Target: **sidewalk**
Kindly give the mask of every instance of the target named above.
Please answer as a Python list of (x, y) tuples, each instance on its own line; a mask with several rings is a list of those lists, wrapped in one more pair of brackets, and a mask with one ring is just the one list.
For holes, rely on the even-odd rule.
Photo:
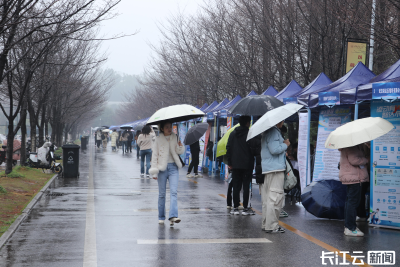
[[(159, 225), (157, 213), (158, 186), (156, 180), (140, 177), (140, 163), (136, 158), (136, 151), (126, 154), (111, 152), (111, 146), (106, 149), (94, 149), (91, 145), (92, 154), (89, 150), (80, 154), (80, 178), (67, 179), (59, 178), (38, 202), (31, 213), (8, 242), (0, 251), (0, 266), (259, 266), (322, 266), (321, 257), (323, 251), (328, 252), (333, 249), (348, 251), (352, 256), (354, 251), (363, 251), (366, 258), (368, 250), (396, 250), (396, 262), (400, 264), (400, 231), (367, 227), (367, 223), (359, 224), (359, 228), (367, 235), (363, 238), (355, 238), (343, 236), (343, 221), (318, 219), (307, 213), (301, 205), (288, 205), (284, 208), (290, 215), (280, 221), (286, 225), (287, 230), (285, 234), (267, 234), (261, 231), (261, 216), (232, 216), (226, 208), (226, 198), (227, 185), (220, 177), (185, 178), (186, 170), (181, 170), (178, 194), (179, 216), (183, 221), (171, 228), (166, 220), (166, 225)], [(261, 212), (260, 196), (258, 192), (258, 186), (254, 185), (252, 205), (257, 211)], [(344, 260), (339, 256), (339, 263)]]

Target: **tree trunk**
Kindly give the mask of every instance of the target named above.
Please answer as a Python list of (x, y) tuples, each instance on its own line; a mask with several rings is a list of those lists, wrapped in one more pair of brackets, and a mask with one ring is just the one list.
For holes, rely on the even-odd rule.
[(31, 134), (30, 132), (31, 138), (31, 150), (32, 152), (36, 152), (36, 124), (32, 114), (30, 112), (30, 118)]
[(25, 165), (27, 156), (26, 153), (26, 138), (27, 134), (26, 121), (26, 117), (27, 113), (26, 108), (26, 103), (23, 103), (23, 105), (21, 111), (21, 137), (22, 135), (21, 141), (20, 160), (20, 165), (23, 166)]
[(13, 162), (13, 151), (14, 131), (14, 125), (13, 116), (10, 116), (8, 120), (9, 125), (8, 126), (7, 144), (6, 157), (6, 167), (5, 174), (8, 174), (12, 172)]

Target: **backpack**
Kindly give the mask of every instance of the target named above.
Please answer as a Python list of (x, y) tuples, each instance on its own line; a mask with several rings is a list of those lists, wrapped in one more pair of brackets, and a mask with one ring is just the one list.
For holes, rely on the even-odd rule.
[(105, 136), (102, 132), (101, 137), (101, 139), (104, 140), (105, 138)]

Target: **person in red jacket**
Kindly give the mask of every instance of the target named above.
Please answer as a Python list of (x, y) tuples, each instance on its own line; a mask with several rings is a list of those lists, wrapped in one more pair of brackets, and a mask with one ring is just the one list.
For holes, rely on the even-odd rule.
[(347, 196), (345, 206), (345, 229), (344, 234), (348, 236), (365, 236), (357, 227), (356, 220), (357, 212), (357, 208), (360, 202), (362, 183), (369, 181), (369, 178), (367, 168), (368, 159), (364, 156), (361, 144), (356, 146), (339, 149), (341, 153), (340, 160), (340, 165), (339, 178), (342, 183), (347, 186)]

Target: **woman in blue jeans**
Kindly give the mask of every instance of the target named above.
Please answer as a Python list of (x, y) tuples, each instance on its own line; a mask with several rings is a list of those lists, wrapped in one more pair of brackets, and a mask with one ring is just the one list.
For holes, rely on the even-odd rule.
[(166, 188), (167, 180), (169, 180), (170, 194), (170, 207), (169, 216), (170, 226), (174, 226), (174, 223), (178, 223), (182, 220), (178, 216), (178, 208), (177, 193), (179, 177), (179, 168), (183, 167), (178, 155), (185, 153), (185, 149), (180, 140), (177, 139), (177, 135), (172, 132), (172, 123), (168, 121), (165, 121), (159, 124), (160, 134), (155, 140), (153, 147), (153, 153), (151, 163), (151, 168), (149, 172), (152, 177), (158, 181), (159, 190), (158, 207), (159, 224), (164, 224), (165, 217), (165, 208)]
[(142, 133), (138, 136), (137, 143), (140, 149), (141, 165), (141, 177), (145, 177), (144, 176), (145, 171), (144, 164), (146, 160), (146, 176), (149, 177), (150, 162), (152, 155), (152, 146), (153, 140), (155, 136), (154, 132), (152, 132), (150, 126), (146, 125), (142, 130)]

